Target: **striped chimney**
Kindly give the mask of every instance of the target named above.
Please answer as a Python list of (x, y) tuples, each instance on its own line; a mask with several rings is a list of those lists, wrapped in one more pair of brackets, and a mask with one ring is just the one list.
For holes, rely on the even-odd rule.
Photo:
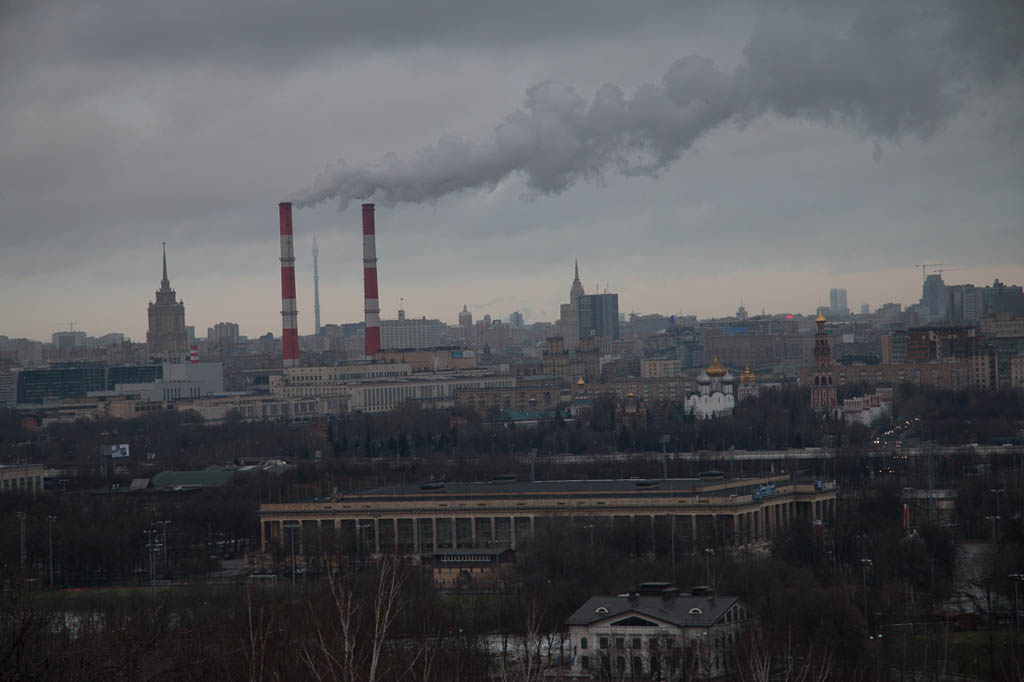
[(369, 358), (376, 354), (381, 348), (380, 316), (377, 274), (377, 262), (375, 240), (374, 204), (362, 204), (363, 247), (365, 316), (365, 355)]
[(195, 364), (199, 362), (199, 349), (198, 345), (190, 345), (189, 350), (190, 363)]
[(299, 360), (296, 296), (292, 220), (292, 204), (288, 202), (279, 203), (281, 263), (283, 364), (285, 368), (298, 366)]

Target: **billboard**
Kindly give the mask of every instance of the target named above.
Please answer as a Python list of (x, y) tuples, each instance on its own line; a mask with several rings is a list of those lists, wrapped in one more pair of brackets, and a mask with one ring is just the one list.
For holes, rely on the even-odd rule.
[(127, 459), (130, 455), (130, 448), (129, 444), (118, 444), (114, 445), (107, 445), (103, 446), (103, 455), (111, 458), (112, 459)]
[(474, 350), (458, 350), (450, 352), (453, 359), (470, 358), (474, 357)]

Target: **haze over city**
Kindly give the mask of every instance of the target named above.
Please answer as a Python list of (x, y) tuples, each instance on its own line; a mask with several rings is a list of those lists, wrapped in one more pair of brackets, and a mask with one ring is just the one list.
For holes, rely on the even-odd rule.
[(96, 335), (118, 331), (140, 340), (145, 333), (144, 307), (159, 283), (160, 243), (167, 241), (171, 280), (197, 329), (231, 318), (251, 337), (279, 327), (276, 202), (321, 202), (295, 211), (299, 331), (312, 334), (312, 237), (318, 238), (323, 322), (352, 322), (363, 313), (358, 199), (377, 201), (382, 317), (394, 318), (402, 298), (409, 314), (453, 321), (460, 307), (502, 318), (519, 309), (529, 322), (555, 320), (577, 257), (586, 289), (619, 292), (621, 312), (730, 316), (741, 301), (752, 312), (811, 312), (835, 285), (848, 289), (851, 304), (913, 303), (920, 297), (920, 263), (945, 262), (965, 269), (945, 275), (946, 282), (1024, 281), (1024, 215), (1019, 13), (1012, 3), (972, 3), (970, 9), (926, 3), (889, 8), (870, 3), (713, 3), (676, 7), (607, 3), (518, 4), (483, 15), (472, 2), (399, 10), (390, 3), (310, 9), (256, 3), (233, 15), (197, 2), (154, 9), (138, 3), (104, 3), (103, 9), (44, 2), (3, 9), (0, 120), (0, 271), (2, 334), (44, 339), (70, 321)]

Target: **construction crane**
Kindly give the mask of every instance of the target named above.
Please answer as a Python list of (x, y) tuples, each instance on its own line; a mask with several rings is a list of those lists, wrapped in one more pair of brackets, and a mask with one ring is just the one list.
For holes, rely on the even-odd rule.
[(69, 327), (69, 331), (72, 332), (74, 331), (74, 327), (76, 323), (75, 321), (68, 321), (70, 322), (65, 322), (62, 324), (67, 324)]
[(922, 269), (922, 280), (925, 281), (926, 279), (926, 267), (936, 267), (949, 266), (952, 264), (942, 263), (927, 263), (925, 264), (918, 264), (914, 266)]
[(956, 267), (939, 268), (935, 271), (941, 276), (944, 272), (948, 272), (965, 270), (970, 268), (958, 266)]

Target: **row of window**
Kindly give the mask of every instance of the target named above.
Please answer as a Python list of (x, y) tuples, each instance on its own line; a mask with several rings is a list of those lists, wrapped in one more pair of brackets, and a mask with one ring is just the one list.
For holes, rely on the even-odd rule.
[(2, 482), (2, 490), (15, 490), (19, 489), (26, 490), (43, 490), (43, 479), (40, 475), (35, 477), (30, 477), (4, 478)]

